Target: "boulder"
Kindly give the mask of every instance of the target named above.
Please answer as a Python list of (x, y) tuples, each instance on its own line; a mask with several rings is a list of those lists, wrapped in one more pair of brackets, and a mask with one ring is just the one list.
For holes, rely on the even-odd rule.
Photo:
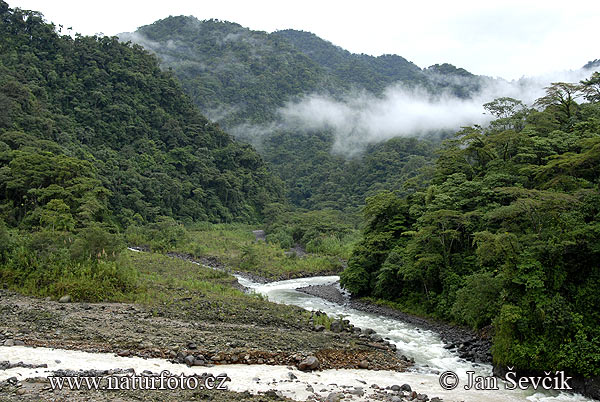
[(319, 368), (320, 363), (319, 360), (314, 356), (309, 356), (304, 360), (299, 363), (298, 368), (303, 371), (311, 371)]
[(338, 333), (342, 331), (342, 323), (339, 321), (332, 321), (330, 325), (330, 331), (333, 332)]

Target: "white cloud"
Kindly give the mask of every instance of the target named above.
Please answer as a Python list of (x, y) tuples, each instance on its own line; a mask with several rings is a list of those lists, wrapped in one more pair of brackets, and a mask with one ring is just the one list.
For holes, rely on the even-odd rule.
[(492, 117), (484, 112), (483, 104), (504, 96), (516, 98), (531, 106), (536, 99), (544, 95), (545, 87), (556, 81), (577, 82), (589, 76), (591, 72), (584, 70), (577, 70), (554, 73), (512, 81), (498, 80), (488, 80), (480, 92), (470, 99), (461, 99), (449, 94), (433, 96), (422, 90), (410, 90), (400, 86), (393, 86), (387, 89), (381, 97), (362, 92), (355, 92), (346, 96), (341, 101), (319, 94), (308, 95), (298, 101), (289, 103), (279, 111), (280, 119), (277, 123), (259, 127), (250, 127), (246, 125), (240, 132), (245, 132), (250, 137), (283, 129), (306, 131), (330, 130), (334, 133), (335, 141), (332, 152), (353, 156), (361, 152), (367, 144), (383, 141), (400, 136), (421, 136), (444, 131), (452, 131), (475, 124), (486, 125)]

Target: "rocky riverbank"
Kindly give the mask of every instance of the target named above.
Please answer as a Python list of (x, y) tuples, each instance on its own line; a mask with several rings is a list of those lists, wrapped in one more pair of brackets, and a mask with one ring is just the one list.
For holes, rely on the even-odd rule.
[(490, 351), (491, 347), (491, 340), (484, 334), (475, 332), (466, 328), (411, 315), (391, 308), (374, 304), (361, 300), (352, 298), (340, 291), (338, 284), (329, 285), (309, 286), (297, 289), (298, 291), (322, 298), (335, 303), (346, 305), (357, 310), (385, 316), (400, 320), (414, 325), (423, 329), (430, 330), (438, 333), (445, 344), (447, 349), (454, 350), (462, 358), (475, 363), (484, 363), (491, 364), (492, 360)]
[[(0, 347), (0, 352), (9, 357), (19, 356), (35, 363), (49, 361), (47, 370), (35, 370), (35, 378), (31, 378), (32, 371), (21, 370), (4, 376), (0, 370), (0, 400), (70, 400), (98, 401), (103, 400), (164, 400), (168, 401), (183, 400), (238, 400), (261, 401), (284, 400), (335, 401), (345, 400), (350, 401), (427, 401), (430, 397), (413, 389), (406, 381), (415, 384), (417, 379), (414, 373), (402, 373), (394, 371), (344, 370), (301, 371), (288, 366), (244, 365), (224, 365), (212, 368), (198, 367), (184, 367), (161, 360), (117, 357), (104, 354), (90, 354), (82, 352), (68, 352), (42, 348), (32, 349), (25, 347), (6, 348)], [(219, 390), (212, 392), (193, 392), (176, 389), (161, 392), (157, 390), (127, 391), (110, 390), (52, 391), (49, 382), (44, 377), (49, 375), (65, 377), (85, 377), (84, 384), (97, 384), (101, 390), (108, 382), (107, 376), (125, 379), (134, 375), (146, 379), (145, 383), (159, 379), (160, 374), (193, 377), (203, 385), (208, 377), (224, 379)], [(417, 389), (430, 388), (430, 383), (427, 388), (417, 384)], [(440, 398), (431, 397), (431, 401), (440, 401)], [(22, 376), (30, 377), (26, 380), (18, 380)], [(98, 367), (91, 370), (85, 367)]]

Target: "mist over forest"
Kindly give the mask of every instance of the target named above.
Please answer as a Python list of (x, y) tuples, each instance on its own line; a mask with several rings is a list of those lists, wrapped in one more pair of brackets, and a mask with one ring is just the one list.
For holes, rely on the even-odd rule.
[[(544, 94), (544, 88), (554, 82), (577, 82), (590, 76), (593, 64), (567, 71), (561, 71), (509, 81), (499, 78), (474, 75), (463, 69), (443, 63), (422, 69), (398, 55), (370, 56), (353, 54), (313, 34), (304, 31), (284, 30), (271, 33), (252, 31), (234, 23), (214, 20), (206, 21), (181, 16), (167, 18), (133, 32), (119, 34), (120, 40), (138, 43), (159, 56), (164, 68), (172, 68), (205, 114), (237, 137), (250, 142), (260, 149), (264, 138), (281, 131), (310, 132), (331, 132), (334, 137), (330, 152), (348, 157), (360, 156), (368, 145), (399, 137), (428, 137), (435, 138), (473, 124), (485, 125), (494, 118), (483, 109), (483, 104), (501, 97), (515, 98), (530, 106)], [(259, 93), (270, 90), (261, 87), (269, 84), (277, 94), (249, 100), (238, 91), (232, 94), (215, 92), (220, 102), (216, 105), (215, 99), (204, 99), (204, 93), (214, 91), (210, 83), (203, 82), (198, 86), (193, 85), (197, 75), (223, 82), (223, 78), (235, 76), (237, 85), (249, 86)], [(310, 70), (306, 77), (293, 75), (295, 67)], [(292, 83), (279, 82), (290, 76)], [(177, 29), (167, 30), (172, 24), (177, 24)], [(289, 66), (291, 59), (298, 65)], [(283, 65), (272, 65), (275, 60)], [(275, 71), (276, 66), (284, 71)]]
[[(0, 362), (0, 377), (15, 374), (51, 376), (53, 368), (73, 370), (63, 350), (93, 350), (96, 357), (149, 357), (199, 370), (221, 364), (244, 364), (244, 392), (162, 393), (175, 401), (208, 397), (220, 401), (281, 399), (281, 395), (314, 400), (340, 400), (344, 394), (375, 400), (437, 400), (438, 373), (471, 369), (502, 377), (508, 369), (521, 379), (560, 371), (573, 380), (573, 394), (533, 390), (493, 395), (576, 401), (600, 397), (600, 65), (600, 59), (563, 71), (511, 80), (478, 75), (443, 61), (424, 68), (399, 55), (354, 54), (310, 32), (288, 29), (270, 33), (252, 30), (233, 22), (173, 15), (118, 36), (72, 34), (64, 25), (49, 23), (40, 12), (12, 8), (0, 1), (0, 352), (9, 351), (20, 363)], [(356, 375), (403, 372), (410, 369), (420, 395), (408, 385), (366, 387), (331, 383), (327, 369), (347, 369)], [(8, 378), (0, 382), (0, 399), (15, 400), (28, 393), (34, 401), (57, 396), (40, 381)], [(32, 367), (21, 357), (39, 345), (51, 347), (58, 358)], [(279, 368), (284, 379), (257, 381), (251, 370)], [(296, 369), (307, 372), (318, 370), (323, 389), (293, 374)], [(345, 316), (307, 311), (318, 304)], [(380, 334), (350, 321), (372, 320)], [(148, 399), (143, 390), (134, 390), (124, 398)], [(91, 393), (90, 400), (105, 400), (103, 393)], [(285, 303), (272, 303), (271, 296), (282, 297)]]

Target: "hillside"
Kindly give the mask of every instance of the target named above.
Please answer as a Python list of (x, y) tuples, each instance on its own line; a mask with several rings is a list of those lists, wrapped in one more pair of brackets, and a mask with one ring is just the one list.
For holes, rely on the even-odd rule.
[(192, 17), (179, 16), (166, 18), (149, 25), (141, 27), (133, 34), (119, 34), (120, 40), (137, 42), (158, 55), (164, 68), (171, 68), (182, 83), (184, 89), (207, 116), (228, 128), (241, 123), (259, 123), (271, 120), (275, 117), (275, 111), (293, 96), (318, 90), (322, 88), (333, 89), (341, 84), (328, 74), (317, 64), (296, 50), (286, 41), (264, 32), (250, 30), (237, 24), (215, 20), (200, 21)]
[[(341, 283), (355, 295), (377, 297), (386, 300), (402, 310), (466, 324), (494, 336), (492, 352), (497, 367), (513, 367), (522, 373), (558, 369), (580, 377), (593, 378), (600, 375), (600, 322), (598, 288), (600, 284), (600, 194), (599, 190), (600, 132), (599, 76), (597, 72), (580, 85), (564, 83), (553, 84), (536, 104), (542, 111), (526, 108), (519, 101), (504, 99), (487, 106), (499, 118), (486, 129), (478, 126), (465, 128), (443, 144), (431, 180), (427, 186), (404, 198), (386, 191), (366, 200), (363, 239), (354, 249), (347, 268), (341, 275)], [(580, 105), (573, 100), (579, 92), (582, 96)]]
[[(181, 81), (185, 90), (207, 115), (227, 128), (231, 128), (240, 123), (263, 123), (276, 118), (276, 109), (298, 96), (315, 92), (340, 95), (352, 89), (365, 90), (374, 94), (381, 94), (384, 89), (393, 84), (401, 84), (410, 87), (421, 86), (433, 92), (446, 90), (464, 97), (478, 88), (479, 77), (447, 64), (422, 69), (400, 56), (394, 55), (373, 56), (353, 54), (309, 32), (286, 30), (269, 33), (251, 30), (235, 23), (216, 20), (199, 20), (193, 17), (172, 16), (139, 28), (135, 33), (123, 33), (119, 35), (120, 40), (136, 42), (157, 54), (165, 68), (171, 68)], [(457, 70), (462, 78), (473, 80), (467, 90), (464, 82), (456, 83)]]
[(267, 170), (261, 158), (250, 146), (239, 143), (201, 115), (170, 73), (161, 71), (157, 59), (137, 45), (129, 46), (108, 37), (61, 36), (35, 12), (12, 11), (2, 2), (0, 33), (3, 39), (0, 45), (0, 135), (2, 216), (11, 225), (44, 226), (44, 216), (60, 210), (70, 223), (65, 225), (79, 227), (95, 220), (106, 224), (154, 221), (160, 215), (185, 220), (232, 221), (254, 221), (260, 218), (264, 204), (281, 199), (281, 186)]
[[(431, 143), (419, 145), (411, 138), (399, 138), (387, 145), (385, 141), (377, 145), (361, 147), (353, 159), (331, 152), (335, 139), (331, 130), (293, 127), (281, 120), (281, 108), (306, 96), (316, 93), (339, 100), (358, 90), (378, 97), (391, 85), (401, 85), (407, 88), (421, 87), (433, 94), (447, 91), (456, 96), (465, 97), (477, 90), (480, 78), (448, 64), (436, 65), (424, 70), (400, 56), (388, 55), (377, 57), (353, 54), (307, 32), (287, 30), (270, 33), (250, 30), (234, 23), (215, 20), (201, 21), (193, 17), (178, 16), (166, 18), (139, 28), (136, 32), (120, 34), (120, 40), (138, 43), (157, 55), (164, 69), (171, 69), (181, 82), (184, 89), (205, 114), (240, 139), (253, 144), (286, 184), (288, 198), (297, 206), (312, 209), (327, 207), (353, 210), (364, 203), (364, 198), (389, 183), (393, 189), (401, 189), (405, 179), (416, 174), (416, 168), (430, 162), (433, 156)], [(382, 149), (392, 164), (374, 163)], [(364, 174), (370, 178), (365, 181), (356, 181)], [(404, 143), (402, 151), (398, 152), (399, 143)]]

